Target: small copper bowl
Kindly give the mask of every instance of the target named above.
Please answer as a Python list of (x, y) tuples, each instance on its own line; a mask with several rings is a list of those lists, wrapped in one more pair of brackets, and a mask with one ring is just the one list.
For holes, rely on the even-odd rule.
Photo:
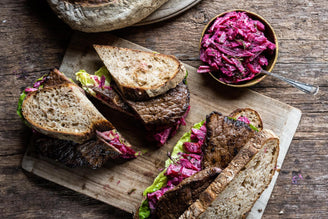
[[(266, 70), (270, 72), (271, 72), (277, 60), (278, 56), (278, 41), (275, 33), (273, 29), (269, 23), (262, 17), (256, 13), (245, 10), (237, 9), (233, 9), (235, 10), (230, 10), (222, 13), (216, 16), (210, 20), (203, 30), (201, 35), (200, 44), (199, 48), (201, 48), (201, 42), (204, 35), (206, 31), (213, 23), (216, 19), (216, 18), (221, 17), (230, 12), (236, 11), (237, 12), (246, 12), (247, 15), (254, 20), (257, 20), (264, 24), (265, 28), (264, 34), (267, 38), (268, 40), (272, 42), (276, 45), (276, 49), (275, 49), (273, 54), (271, 55), (265, 55), (268, 60), (268, 64), (265, 69)], [(258, 83), (264, 79), (267, 75), (261, 74), (261, 73), (254, 77), (253, 79), (234, 84), (230, 83), (226, 83), (218, 79), (214, 74), (210, 72), (209, 74), (216, 80), (219, 82), (228, 86), (235, 87), (249, 87), (254, 85)]]

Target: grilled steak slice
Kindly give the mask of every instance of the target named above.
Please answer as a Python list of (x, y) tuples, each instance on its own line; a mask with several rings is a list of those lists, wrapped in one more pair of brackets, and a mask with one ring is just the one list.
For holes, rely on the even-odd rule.
[[(99, 87), (93, 87), (92, 89), (96, 94), (98, 98), (102, 100), (103, 103), (114, 109), (122, 112), (129, 115), (133, 115), (133, 112), (129, 106), (114, 89), (108, 90), (110, 89), (103, 89)], [(111, 86), (113, 86), (112, 83), (113, 83), (112, 81)]]
[(197, 200), (199, 196), (214, 180), (218, 176), (221, 171), (221, 169), (214, 167), (208, 168), (203, 170), (182, 181), (181, 183), (171, 190), (167, 191), (159, 200), (157, 204), (156, 210), (156, 214), (158, 218), (170, 218), (174, 219), (179, 217), (189, 206)]
[(255, 135), (255, 131), (250, 128), (249, 125), (241, 121), (230, 119), (217, 112), (213, 112), (206, 117), (206, 126), (207, 130), (206, 139), (205, 143), (202, 148), (204, 155), (202, 162), (203, 169), (205, 168), (214, 166), (223, 169), (228, 165), (233, 158), (246, 143), (247, 141)]
[(144, 124), (147, 129), (153, 131), (162, 130), (169, 127), (175, 126), (177, 121), (184, 115), (187, 110), (189, 106), (190, 98), (190, 94), (187, 86), (182, 82), (174, 88), (170, 90), (164, 94), (146, 101), (131, 101), (127, 100), (127, 102), (132, 109), (134, 110), (136, 114)]
[(88, 166), (92, 168), (98, 168), (102, 166), (109, 158), (116, 158), (120, 155), (119, 151), (100, 138), (90, 140), (82, 144), (78, 144), (74, 142), (66, 140), (62, 140), (48, 137), (44, 136), (35, 140), (34, 144), (36, 148), (41, 155), (55, 160), (64, 164), (69, 167), (75, 167)]

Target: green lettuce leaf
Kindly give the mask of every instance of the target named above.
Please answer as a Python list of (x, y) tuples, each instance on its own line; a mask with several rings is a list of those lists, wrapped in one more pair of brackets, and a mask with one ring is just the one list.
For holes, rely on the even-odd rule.
[[(27, 95), (27, 92), (25, 92), (25, 89), (21, 94), (19, 99), (17, 109), (16, 111), (19, 117), (23, 120), (25, 124), (29, 125), (25, 119), (24, 118), (22, 112), (22, 105), (24, 100)], [(43, 80), (43, 78), (47, 76), (49, 74), (46, 74), (41, 77), (35, 80), (35, 82)], [(40, 85), (38, 89), (42, 89), (43, 87), (43, 85)]]
[[(95, 75), (100, 77), (101, 79), (101, 76), (105, 76), (105, 85), (108, 86), (110, 86), (111, 78), (110, 74), (106, 67), (104, 66), (102, 67), (98, 70), (95, 72)], [(106, 84), (107, 81), (107, 85)]]
[(148, 201), (146, 198), (142, 203), (139, 209), (139, 219), (145, 219), (150, 217), (150, 211)]
[(188, 70), (186, 70), (186, 74), (184, 80), (183, 79), (184, 84), (188, 85), (187, 84), (187, 80), (188, 74)]
[[(179, 155), (180, 151), (182, 153), (184, 152), (183, 147), (183, 143), (186, 142), (190, 142), (191, 140), (191, 131), (189, 131), (182, 136), (177, 143), (173, 148), (171, 155), (171, 159), (167, 159), (165, 162), (165, 169), (161, 172), (159, 174), (155, 179), (152, 185), (148, 187), (144, 190), (143, 195), (145, 196), (149, 193), (155, 192), (165, 186), (166, 186), (168, 180), (166, 176), (163, 174), (165, 173), (168, 166), (174, 162), (174, 160), (178, 160), (180, 156)], [(139, 218), (143, 218), (141, 219), (148, 218), (150, 215), (150, 211), (148, 201), (147, 199), (142, 202), (142, 204), (139, 209)], [(200, 127), (204, 124), (205, 120), (195, 124), (192, 128), (196, 129), (200, 129)]]
[(106, 86), (110, 87), (111, 77), (106, 67), (104, 66), (97, 70), (94, 75), (92, 75), (88, 73), (84, 70), (79, 70), (76, 74), (75, 72), (76, 78), (76, 80), (80, 82), (82, 86), (83, 89), (90, 94), (94, 96), (97, 94), (92, 90), (92, 88), (90, 87), (98, 86), (102, 76), (105, 76), (105, 86)]
[(22, 105), (25, 98), (27, 94), (24, 90), (21, 94), (18, 102), (17, 113), (22, 120), (24, 120), (24, 118), (22, 112)]

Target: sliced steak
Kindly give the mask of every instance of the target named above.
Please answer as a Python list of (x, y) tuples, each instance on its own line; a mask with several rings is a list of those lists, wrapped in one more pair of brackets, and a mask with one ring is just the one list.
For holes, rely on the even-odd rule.
[(221, 171), (222, 170), (218, 168), (212, 167), (213, 168), (208, 168), (201, 171), (182, 181), (181, 183), (171, 190), (167, 191), (159, 200), (157, 204), (156, 210), (156, 214), (158, 218), (170, 218), (174, 219), (179, 217), (189, 206), (197, 200), (199, 196), (214, 180), (218, 176)]
[(108, 90), (110, 89), (103, 89), (99, 87), (93, 87), (92, 89), (96, 94), (99, 99), (105, 104), (110, 107), (114, 109), (122, 112), (129, 115), (133, 115), (134, 113), (129, 106), (114, 89)]
[(96, 139), (92, 139), (82, 144), (78, 144), (74, 142), (70, 141), (57, 139), (44, 136), (35, 140), (34, 144), (36, 148), (40, 155), (53, 159), (69, 167), (75, 167), (88, 166), (92, 168), (98, 168), (104, 165), (105, 162), (110, 158), (116, 158), (120, 155), (119, 151), (100, 138)]
[(162, 130), (169, 127), (175, 126), (177, 121), (184, 115), (187, 110), (189, 106), (190, 98), (190, 94), (187, 86), (182, 82), (174, 88), (170, 90), (164, 94), (146, 101), (131, 101), (127, 100), (127, 102), (131, 108), (132, 108), (148, 130)]
[(224, 169), (230, 162), (233, 158), (246, 143), (249, 139), (255, 135), (255, 131), (250, 128), (249, 125), (244, 122), (236, 120), (230, 119), (217, 112), (213, 112), (206, 117), (206, 126), (207, 130), (206, 139), (205, 143), (202, 148), (204, 155), (202, 162), (202, 168), (213, 167), (218, 167)]

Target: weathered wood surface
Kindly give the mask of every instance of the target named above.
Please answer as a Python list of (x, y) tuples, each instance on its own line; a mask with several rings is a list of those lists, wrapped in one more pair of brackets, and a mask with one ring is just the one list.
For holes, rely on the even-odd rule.
[[(128, 28), (113, 32), (117, 35), (148, 48), (164, 53), (177, 55), (184, 62), (196, 67), (201, 63), (198, 58), (198, 42), (201, 31), (208, 20), (218, 13), (234, 8), (242, 8), (256, 12), (265, 17), (275, 29), (278, 36), (280, 54), (274, 71), (288, 77), (319, 85), (321, 91), (315, 96), (308, 96), (284, 83), (269, 77), (251, 89), (301, 109), (303, 114), (301, 121), (283, 165), (272, 196), (262, 218), (328, 218), (328, 147), (328, 124), (328, 94), (328, 36), (328, 6), (326, 0), (255, 1), (217, 1), (203, 0), (193, 8), (176, 17), (160, 23), (139, 27)], [(30, 133), (15, 113), (19, 93), (35, 79), (55, 66), (59, 66), (70, 38), (72, 31), (54, 15), (43, 0), (2, 0), (0, 4), (1, 25), (0, 40), (1, 53), (0, 58), (0, 77), (2, 84), (0, 88), (0, 137), (1, 143), (0, 158), (0, 217), (39, 218), (59, 217), (72, 218), (88, 217), (93, 218), (128, 218), (129, 215), (110, 206), (23, 171), (20, 166)], [(291, 184), (292, 176), (299, 171), (304, 178), (296, 184)]]
[[(283, 103), (247, 89), (238, 90), (219, 85), (207, 75), (197, 74), (196, 68), (186, 65), (185, 66), (188, 71), (188, 85), (190, 92), (190, 100), (191, 110), (186, 119), (186, 126), (180, 128), (176, 135), (171, 139), (160, 149), (150, 150), (148, 143), (140, 141), (140, 133), (135, 134), (138, 128), (130, 121), (121, 118), (115, 119), (118, 115), (110, 113), (106, 110), (108, 118), (126, 139), (127, 138), (137, 151), (149, 150), (146, 156), (141, 156), (137, 159), (122, 163), (109, 162), (100, 170), (63, 168), (60, 164), (45, 161), (30, 153), (26, 153), (22, 162), (23, 169), (56, 183), (131, 213), (136, 211), (142, 199), (142, 193), (146, 187), (152, 184), (153, 180), (160, 171), (157, 169), (165, 167), (163, 163), (167, 158), (167, 152), (172, 151), (172, 147), (183, 134), (188, 131), (192, 125), (204, 119), (206, 115), (215, 110), (227, 115), (236, 108), (251, 107), (260, 113), (264, 124), (264, 128), (274, 131), (280, 139), (280, 147), (277, 167), (280, 169), (300, 120), (301, 114), (300, 110)], [(69, 77), (75, 79), (75, 73), (81, 69), (91, 72), (98, 70), (103, 64), (93, 48), (92, 44), (105, 44), (120, 47), (143, 50), (147, 49), (123, 39), (110, 34), (87, 35), (78, 33), (73, 36), (66, 52), (59, 70)], [(259, 218), (263, 212), (257, 209), (264, 210), (269, 199), (278, 175), (277, 171), (270, 185), (254, 206), (248, 218)]]

